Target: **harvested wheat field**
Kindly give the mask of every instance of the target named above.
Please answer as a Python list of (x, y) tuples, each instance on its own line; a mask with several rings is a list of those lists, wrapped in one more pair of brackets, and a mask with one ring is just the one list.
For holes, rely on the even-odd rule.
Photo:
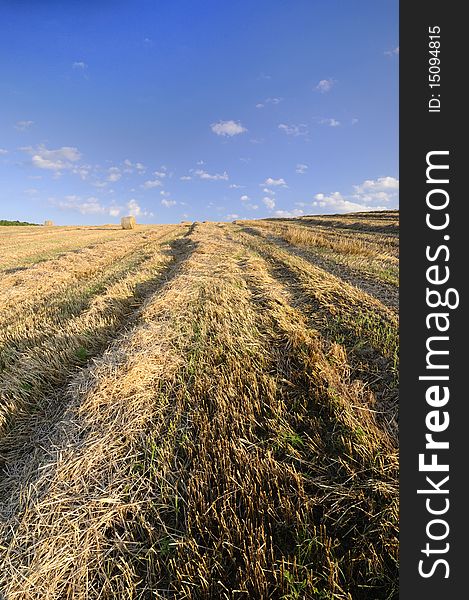
[(0, 228), (0, 345), (1, 389), (0, 412), (0, 597), (6, 600), (165, 599), (388, 599), (397, 597), (398, 519), (397, 392), (398, 342), (398, 212), (382, 212), (294, 219), (146, 226), (124, 231), (120, 226)]

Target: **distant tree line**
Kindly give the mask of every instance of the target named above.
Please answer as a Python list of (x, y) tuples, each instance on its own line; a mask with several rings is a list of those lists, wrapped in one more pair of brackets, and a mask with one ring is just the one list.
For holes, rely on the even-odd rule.
[(0, 219), (0, 226), (22, 226), (37, 225), (36, 223), (22, 222), (17, 220), (15, 221)]

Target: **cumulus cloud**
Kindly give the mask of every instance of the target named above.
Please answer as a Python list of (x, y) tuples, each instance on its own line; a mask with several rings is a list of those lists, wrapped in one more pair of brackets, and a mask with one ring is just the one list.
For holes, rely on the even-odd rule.
[(241, 189), (245, 187), (245, 186), (237, 184), (233, 184), (235, 183), (229, 185), (229, 188), (234, 189)]
[(76, 61), (72, 63), (72, 68), (76, 70), (80, 70), (82, 71), (86, 70), (88, 66), (85, 62), (81, 61)]
[(201, 169), (196, 169), (198, 170), (193, 171), (194, 175), (195, 175), (201, 179), (206, 180), (227, 180), (229, 179), (228, 175), (226, 171), (223, 172), (223, 174), (211, 174)]
[(287, 187), (286, 181), (283, 178), (275, 179), (268, 177), (263, 183), (262, 185), (273, 186), (280, 186)]
[(146, 168), (142, 163), (138, 162), (134, 163), (128, 159), (123, 160), (124, 167), (123, 171), (128, 174), (132, 173), (137, 172), (137, 174), (141, 174), (145, 173), (146, 169)]
[(269, 197), (264, 197), (262, 200), (262, 201), (266, 207), (272, 210), (275, 206), (275, 200)]
[(91, 167), (87, 165), (79, 165), (71, 167), (71, 171), (72, 173), (78, 175), (83, 181), (87, 179), (90, 173), (91, 169)]
[(247, 209), (250, 210), (256, 210), (260, 207), (256, 204), (247, 203), (243, 206)]
[(343, 213), (376, 210), (383, 210), (387, 207), (381, 206), (371, 206), (348, 200), (339, 192), (335, 192), (329, 195), (321, 193), (315, 195), (312, 204), (312, 206), (320, 210), (320, 212), (329, 213)]
[(375, 180), (365, 180), (362, 184), (353, 186), (355, 191), (353, 198), (359, 202), (371, 204), (385, 204), (389, 206), (397, 206), (397, 202), (399, 189), (399, 180), (390, 176), (382, 177)]
[(185, 175), (187, 176), (182, 176), (181, 175), (180, 180), (184, 181), (188, 181), (192, 179), (192, 178), (193, 177)]
[(319, 81), (315, 88), (318, 91), (322, 93), (326, 93), (330, 91), (335, 84), (336, 82), (334, 79), (330, 78), (326, 79), (324, 79)]
[(399, 46), (398, 46), (391, 50), (389, 50), (384, 52), (385, 55), (390, 56), (394, 56), (399, 55)]
[(300, 209), (292, 209), (291, 211), (283, 210), (278, 210), (274, 211), (274, 215), (275, 217), (284, 218), (291, 218), (300, 216), (304, 214), (304, 211)]
[(388, 176), (375, 179), (369, 179), (358, 185), (353, 185), (354, 193), (348, 196), (343, 195), (337, 191), (329, 194), (319, 193), (315, 195), (311, 206), (316, 212), (328, 214), (335, 213), (343, 213), (367, 211), (380, 210), (384, 210), (392, 208), (397, 208), (398, 202), (399, 180), (393, 177)]
[(145, 189), (152, 189), (156, 187), (159, 187), (163, 185), (162, 183), (159, 179), (155, 179), (153, 180), (148, 180), (143, 183), (142, 186)]
[(20, 120), (15, 123), (15, 128), (18, 130), (23, 132), (29, 130), (34, 123), (34, 121), (30, 120)]
[(295, 137), (308, 135), (309, 131), (307, 126), (304, 124), (299, 124), (297, 125), (293, 124), (289, 125), (284, 123), (278, 124), (278, 128), (282, 131), (287, 135), (293, 136)]
[(278, 97), (269, 97), (263, 101), (257, 104), (256, 103), (256, 108), (261, 109), (259, 108), (264, 108), (266, 104), (271, 104), (276, 105), (280, 103), (283, 99), (284, 98)]
[(117, 167), (112, 167), (108, 169), (108, 175), (107, 180), (110, 182), (117, 182), (122, 176), (120, 169)]
[(82, 214), (110, 214), (111, 209), (115, 210), (117, 208), (113, 206), (104, 206), (97, 197), (91, 196), (84, 198), (77, 195), (66, 195), (63, 200), (49, 199), (50, 203), (62, 210), (69, 210), (81, 213)]
[(228, 214), (227, 216), (226, 214), (226, 219), (229, 220), (234, 220), (239, 218), (239, 215), (237, 214)]
[(333, 118), (327, 118), (319, 120), (321, 121), (318, 122), (323, 125), (327, 125), (331, 127), (335, 127), (340, 126), (340, 121), (337, 120)]
[(397, 190), (399, 189), (399, 180), (393, 177), (387, 176), (386, 177), (382, 177), (375, 180), (365, 180), (362, 184), (354, 186), (355, 190), (358, 192), (376, 191)]
[(296, 165), (296, 167), (295, 172), (299, 174), (303, 174), (307, 171), (308, 167), (308, 165), (300, 163)]
[(43, 145), (41, 145), (35, 149), (30, 147), (21, 149), (32, 155), (32, 164), (36, 167), (42, 169), (53, 170), (57, 172), (68, 169), (72, 169), (74, 167), (74, 163), (81, 158), (81, 154), (77, 148), (65, 146), (54, 150), (49, 150)]
[(4, 155), (8, 154), (8, 150), (1, 148), (0, 149), (0, 155)]
[(242, 202), (246, 202), (250, 199), (248, 195), (242, 195), (240, 198), (240, 199)]
[(166, 198), (161, 200), (161, 205), (167, 208), (169, 208), (176, 205), (177, 203), (175, 200), (167, 199)]
[(153, 213), (148, 213), (141, 208), (141, 207), (135, 199), (131, 199), (127, 204), (127, 208), (130, 215), (135, 217), (147, 215)]
[(211, 125), (211, 130), (216, 134), (222, 136), (226, 136), (231, 137), (246, 132), (247, 130), (240, 122), (236, 122), (232, 120), (226, 121), (220, 121)]

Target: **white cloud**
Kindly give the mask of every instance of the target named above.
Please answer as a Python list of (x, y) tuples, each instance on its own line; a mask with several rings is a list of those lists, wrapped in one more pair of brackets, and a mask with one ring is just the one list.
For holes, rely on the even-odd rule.
[(157, 179), (153, 180), (148, 180), (143, 183), (142, 186), (144, 189), (152, 189), (156, 187), (159, 187), (163, 185), (161, 181)]
[(283, 99), (284, 98), (278, 97), (270, 97), (266, 99), (263, 102), (256, 104), (256, 108), (264, 108), (266, 104), (271, 104), (276, 105), (280, 103)]
[(240, 198), (240, 199), (242, 202), (246, 202), (250, 199), (248, 195), (242, 195)]
[(236, 122), (232, 120), (228, 121), (220, 121), (211, 125), (211, 128), (214, 133), (218, 135), (231, 137), (242, 133), (248, 131), (240, 122)]
[(331, 127), (335, 127), (340, 126), (340, 121), (337, 120), (333, 118), (327, 118), (325, 119), (321, 119), (319, 122), (320, 124), (327, 125)]
[(389, 50), (384, 52), (384, 54), (388, 56), (392, 56), (399, 55), (399, 46), (398, 46), (391, 50)]
[(29, 188), (24, 190), (24, 193), (30, 195), (36, 195), (39, 191), (38, 189), (34, 188)]
[(121, 208), (113, 206), (109, 208), (109, 215), (113, 217), (115, 217), (119, 216), (121, 212)]
[(143, 45), (147, 47), (152, 47), (153, 45), (153, 40), (151, 38), (147, 37), (146, 36), (143, 40)]
[(133, 171), (137, 171), (138, 174), (142, 174), (146, 171), (146, 167), (141, 163), (140, 162), (132, 163), (129, 159), (125, 159), (123, 162), (125, 169), (122, 171), (129, 174), (135, 172)]
[(376, 210), (383, 210), (387, 207), (381, 206), (372, 206), (356, 202), (352, 202), (344, 197), (339, 192), (335, 192), (329, 195), (327, 195), (322, 193), (316, 194), (312, 203), (312, 206), (317, 208), (326, 213), (343, 213)]
[(243, 206), (247, 209), (252, 210), (256, 210), (260, 207), (256, 204), (253, 204), (247, 203)]
[(141, 207), (135, 199), (131, 199), (127, 204), (128, 211), (130, 215), (135, 217), (144, 215), (148, 214), (147, 212), (143, 211)]
[(4, 155), (8, 154), (8, 150), (1, 148), (0, 149), (0, 155)]
[(178, 203), (174, 200), (166, 199), (162, 199), (160, 204), (167, 208), (169, 208), (176, 205)]
[(362, 184), (354, 186), (357, 192), (377, 191), (398, 190), (399, 188), (399, 180), (393, 177), (388, 176), (382, 177), (375, 180), (365, 180)]
[(181, 175), (180, 180), (184, 181), (188, 181), (192, 179), (192, 177), (190, 176), (182, 176)]
[(18, 130), (23, 132), (29, 130), (34, 123), (34, 121), (30, 120), (21, 120), (16, 122), (15, 127)]
[(62, 147), (55, 150), (48, 150), (45, 146), (41, 145), (35, 149), (30, 147), (21, 149), (32, 155), (32, 163), (36, 168), (52, 170), (58, 172), (67, 169), (71, 169), (75, 166), (72, 164), (81, 158), (81, 154), (76, 147)]
[[(346, 196), (337, 191), (329, 194), (321, 193), (316, 194), (311, 205), (318, 212), (322, 212), (326, 214), (339, 213), (359, 212), (363, 211), (384, 210), (398, 207), (398, 202), (399, 180), (393, 177), (388, 176), (378, 178), (375, 180), (369, 179), (358, 185), (353, 185), (354, 194)], [(306, 206), (303, 202), (296, 205)]]
[(295, 172), (299, 174), (303, 174), (307, 171), (308, 167), (308, 165), (300, 163), (296, 165), (296, 167)]
[(107, 207), (102, 204), (101, 203), (98, 198), (92, 196), (85, 198), (75, 195), (68, 195), (62, 200), (49, 199), (50, 202), (62, 210), (70, 210), (78, 212), (82, 214), (102, 214), (109, 213), (112, 207)]
[(276, 193), (275, 191), (270, 189), (266, 187), (264, 189), (263, 187), (263, 192), (269, 195), (275, 195)]
[(72, 173), (78, 175), (83, 181), (87, 179), (90, 173), (91, 167), (86, 165), (81, 165), (77, 166), (73, 166), (71, 170)]
[(324, 79), (319, 81), (315, 88), (318, 91), (322, 93), (326, 93), (330, 91), (335, 84), (336, 82), (334, 79), (330, 78), (326, 79)]
[(164, 197), (169, 197), (170, 195), (170, 193), (166, 191), (162, 190), (161, 192), (160, 190), (160, 195)]
[(393, 177), (387, 176), (372, 180), (365, 180), (362, 184), (353, 186), (355, 191), (353, 198), (361, 203), (376, 204), (376, 203), (397, 206), (399, 186), (399, 180)]
[(108, 175), (107, 180), (110, 182), (116, 182), (121, 179), (122, 175), (120, 169), (117, 167), (112, 167), (108, 169)]
[(200, 179), (209, 180), (227, 180), (229, 179), (228, 175), (226, 171), (223, 172), (223, 174), (210, 174), (203, 170), (200, 169), (193, 171), (195, 175), (199, 177)]
[(353, 125), (357, 124), (359, 121), (359, 119), (357, 118), (352, 118), (351, 123)]
[(234, 220), (239, 218), (239, 215), (237, 214), (228, 214), (227, 216), (226, 214), (226, 219), (229, 220)]
[(231, 184), (230, 183), (229, 188), (234, 189), (241, 189), (245, 187), (245, 186), (237, 184)]
[(273, 186), (280, 186), (287, 187), (286, 181), (282, 178), (276, 179), (269, 177), (264, 181), (262, 185)]
[(262, 200), (262, 201), (266, 207), (272, 210), (275, 206), (275, 200), (269, 197), (264, 197)]
[(83, 71), (86, 70), (88, 66), (85, 62), (81, 61), (77, 61), (72, 63), (72, 68), (75, 69)]
[(308, 135), (309, 131), (308, 132), (308, 127), (304, 124), (294, 125), (296, 124), (289, 125), (282, 123), (278, 125), (278, 128), (286, 134), (296, 137), (300, 136), (304, 136)]
[(300, 216), (304, 214), (304, 211), (300, 209), (294, 209), (290, 211), (283, 210), (279, 210), (273, 212), (275, 217), (284, 218), (289, 218), (296, 217)]

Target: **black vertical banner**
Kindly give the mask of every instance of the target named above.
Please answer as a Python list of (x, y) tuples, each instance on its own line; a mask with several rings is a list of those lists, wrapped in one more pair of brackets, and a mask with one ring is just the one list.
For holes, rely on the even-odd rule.
[(467, 129), (467, 101), (463, 88), (467, 74), (466, 57), (467, 24), (462, 15), (462, 3), (429, 1), (421, 3), (403, 2), (400, 8), (400, 114), (401, 314), (400, 460), (401, 470), (400, 597), (404, 599), (469, 598), (469, 567), (467, 563), (469, 535), (466, 512), (469, 507), (467, 485), (469, 474), (467, 463), (469, 457), (468, 400), (464, 379), (469, 371), (467, 344), (469, 334), (466, 281), (469, 276), (469, 236), (467, 210), (469, 192), (462, 185), (469, 170), (464, 165), (467, 152), (463, 139)]

